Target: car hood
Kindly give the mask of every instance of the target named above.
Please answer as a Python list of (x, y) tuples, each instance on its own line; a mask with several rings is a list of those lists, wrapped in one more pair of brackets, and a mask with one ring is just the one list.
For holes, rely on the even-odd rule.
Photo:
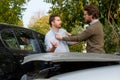
[(120, 61), (120, 56), (119, 56), (112, 54), (104, 54), (90, 53), (84, 53), (74, 52), (70, 52), (68, 53), (42, 53), (29, 55), (25, 57), (24, 58), (23, 62), (20, 64), (24, 64), (28, 62), (35, 61), (44, 61), (59, 62), (68, 62), (77, 61), (75, 62), (80, 61), (91, 61), (96, 62), (96, 61), (100, 62), (109, 61), (118, 61), (116, 62)]

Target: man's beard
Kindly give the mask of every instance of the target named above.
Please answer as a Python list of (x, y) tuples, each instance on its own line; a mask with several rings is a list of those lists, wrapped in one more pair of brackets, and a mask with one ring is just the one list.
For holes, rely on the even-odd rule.
[(58, 27), (60, 30), (61, 27), (62, 26)]
[(59, 26), (56, 27), (60, 29), (61, 27), (61, 26), (60, 24)]

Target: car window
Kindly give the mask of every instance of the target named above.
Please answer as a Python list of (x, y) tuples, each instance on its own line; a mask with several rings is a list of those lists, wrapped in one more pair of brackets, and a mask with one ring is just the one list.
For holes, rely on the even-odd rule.
[(40, 48), (38, 42), (35, 38), (32, 31), (26, 30), (16, 30), (15, 32), (17, 37), (20, 49), (21, 50), (27, 50), (37, 52), (41, 51), (40, 50)]
[(18, 44), (17, 46), (17, 41), (14, 35), (13, 31), (9, 30), (7, 31), (3, 31), (1, 34), (2, 39), (5, 45), (6, 46), (13, 49), (19, 49)]
[(25, 29), (18, 29), (14, 28), (16, 29), (5, 29), (5, 30), (1, 32), (1, 37), (4, 44), (7, 48), (17, 50), (22, 50), (34, 52), (41, 52), (41, 48), (38, 41), (33, 34), (33, 31)]
[(37, 39), (38, 37), (38, 41), (41, 46), (41, 50), (42, 52), (46, 52), (46, 48), (45, 50), (46, 47), (44, 43), (44, 35), (37, 33), (36, 34)]

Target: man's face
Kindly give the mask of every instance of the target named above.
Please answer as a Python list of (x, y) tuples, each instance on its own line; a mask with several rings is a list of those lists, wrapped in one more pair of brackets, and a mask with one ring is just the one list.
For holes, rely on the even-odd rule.
[(60, 17), (55, 17), (54, 21), (52, 23), (53, 26), (57, 28), (61, 28), (61, 26), (62, 22)]
[(84, 16), (83, 17), (85, 22), (86, 22), (90, 23), (92, 19), (92, 15), (88, 15), (87, 11), (84, 11)]

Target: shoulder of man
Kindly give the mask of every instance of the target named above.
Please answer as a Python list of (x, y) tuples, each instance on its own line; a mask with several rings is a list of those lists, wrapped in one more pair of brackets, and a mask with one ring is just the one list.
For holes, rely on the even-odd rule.
[(51, 32), (51, 28), (46, 34), (46, 35), (50, 35), (52, 31)]
[(62, 31), (66, 32), (67, 31), (63, 28), (61, 28), (60, 31)]

